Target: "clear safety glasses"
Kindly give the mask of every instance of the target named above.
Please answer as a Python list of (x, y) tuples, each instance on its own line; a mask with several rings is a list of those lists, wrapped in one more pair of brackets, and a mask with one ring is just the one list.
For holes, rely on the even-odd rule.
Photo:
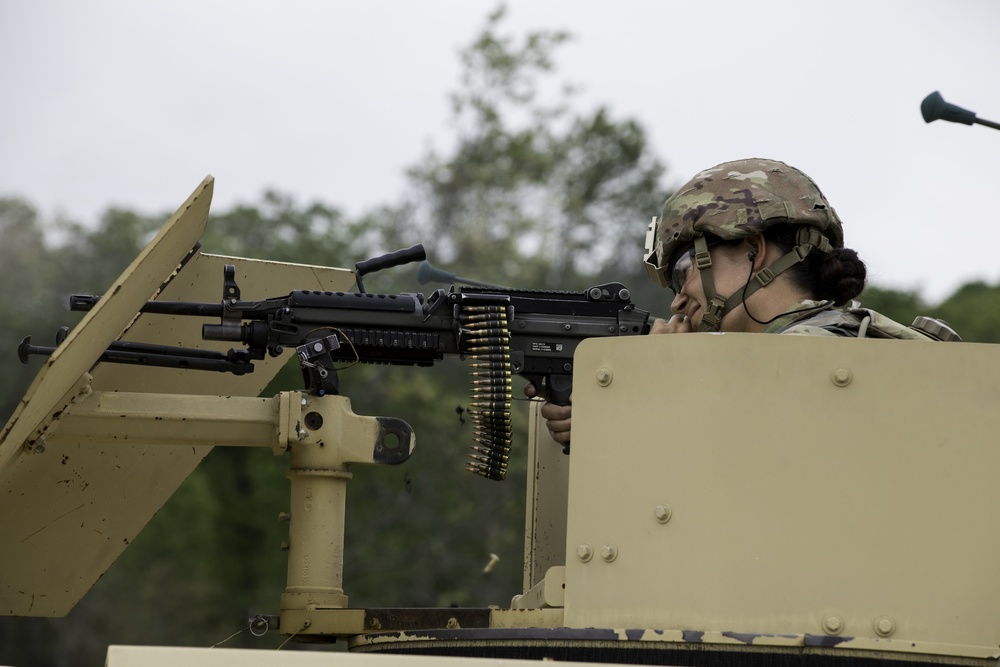
[(669, 287), (676, 295), (684, 287), (691, 274), (694, 267), (694, 263), (693, 259), (696, 252), (694, 246), (691, 246), (679, 256), (674, 262), (669, 272)]

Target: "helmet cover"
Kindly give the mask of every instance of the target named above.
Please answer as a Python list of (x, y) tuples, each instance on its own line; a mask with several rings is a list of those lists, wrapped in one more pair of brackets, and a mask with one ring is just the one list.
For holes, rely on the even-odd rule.
[(659, 218), (652, 221), (647, 235), (646, 262), (650, 275), (662, 285), (667, 284), (670, 263), (678, 252), (699, 236), (711, 234), (725, 241), (737, 240), (758, 235), (771, 226), (781, 223), (814, 226), (826, 236), (834, 248), (843, 248), (842, 223), (814, 181), (801, 171), (780, 161), (753, 158), (723, 163), (699, 173), (666, 200)]

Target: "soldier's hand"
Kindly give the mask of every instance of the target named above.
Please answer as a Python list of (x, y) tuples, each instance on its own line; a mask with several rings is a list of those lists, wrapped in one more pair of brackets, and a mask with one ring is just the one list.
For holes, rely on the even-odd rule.
[[(541, 415), (546, 421), (546, 425), (553, 440), (565, 447), (569, 445), (571, 428), (572, 398), (570, 396), (570, 405), (560, 406), (547, 401), (541, 409)], [(534, 384), (528, 383), (524, 389), (524, 394), (530, 398), (541, 396)]]
[(650, 334), (690, 333), (694, 331), (690, 321), (684, 315), (673, 315), (668, 322), (659, 318), (655, 320), (650, 329)]
[[(570, 405), (560, 406), (547, 401), (541, 409), (541, 415), (546, 421), (546, 425), (553, 440), (564, 446), (564, 451), (568, 451), (571, 432), (572, 399), (570, 396)], [(651, 326), (650, 334), (685, 333), (694, 331), (690, 323), (683, 315), (675, 315), (668, 321), (657, 318)], [(530, 398), (545, 397), (532, 383), (528, 383), (524, 388), (525, 395)]]

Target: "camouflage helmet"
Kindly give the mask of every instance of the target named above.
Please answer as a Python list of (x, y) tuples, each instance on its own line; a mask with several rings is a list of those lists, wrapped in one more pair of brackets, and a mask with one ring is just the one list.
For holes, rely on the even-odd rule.
[(696, 238), (709, 234), (728, 241), (755, 236), (774, 224), (789, 223), (814, 227), (836, 248), (843, 248), (842, 223), (814, 181), (801, 171), (780, 161), (753, 158), (723, 163), (699, 173), (665, 201), (661, 215), (650, 224), (646, 241), (646, 264), (649, 275), (663, 286), (667, 285), (671, 261), (680, 249), (684, 248)]

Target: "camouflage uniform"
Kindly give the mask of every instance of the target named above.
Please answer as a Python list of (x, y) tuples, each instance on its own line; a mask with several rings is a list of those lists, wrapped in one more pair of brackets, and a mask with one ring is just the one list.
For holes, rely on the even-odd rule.
[[(883, 338), (930, 341), (934, 339), (872, 310), (863, 308), (855, 301), (849, 307), (841, 308), (828, 307), (821, 310), (790, 314), (777, 319), (766, 328), (765, 333), (774, 333), (794, 335)], [(789, 311), (813, 308), (822, 308), (825, 302), (806, 300), (794, 305)]]
[[(668, 198), (659, 217), (652, 220), (647, 233), (645, 263), (649, 276), (662, 286), (670, 286), (674, 262), (682, 251), (693, 249), (692, 263), (700, 273), (706, 303), (699, 331), (718, 331), (724, 316), (744, 303), (746, 298), (813, 253), (834, 252), (844, 247), (842, 221), (813, 180), (799, 170), (779, 161), (753, 158), (723, 163), (699, 173)], [(804, 301), (787, 309), (785, 314), (768, 325), (765, 332), (805, 335), (931, 340), (941, 331), (936, 325), (928, 329), (930, 335), (896, 322), (855, 302), (838, 307), (827, 301)], [(789, 224), (797, 227), (794, 248), (751, 275), (743, 290), (725, 297), (716, 293), (708, 238), (724, 241), (736, 241), (762, 234), (774, 225)]]
[[(700, 327), (701, 331), (718, 331), (722, 318), (746, 298), (813, 252), (826, 253), (843, 247), (842, 222), (814, 181), (802, 172), (782, 162), (757, 158), (724, 163), (701, 172), (680, 188), (665, 202), (660, 216), (652, 220), (647, 233), (645, 263), (649, 276), (663, 286), (669, 286), (673, 263), (680, 251), (693, 245), (695, 263), (700, 273), (707, 303)], [(760, 235), (772, 226), (785, 223), (797, 226), (797, 234), (794, 247), (771, 264), (756, 272), (741, 293), (724, 297), (715, 292), (707, 236), (729, 242)]]

